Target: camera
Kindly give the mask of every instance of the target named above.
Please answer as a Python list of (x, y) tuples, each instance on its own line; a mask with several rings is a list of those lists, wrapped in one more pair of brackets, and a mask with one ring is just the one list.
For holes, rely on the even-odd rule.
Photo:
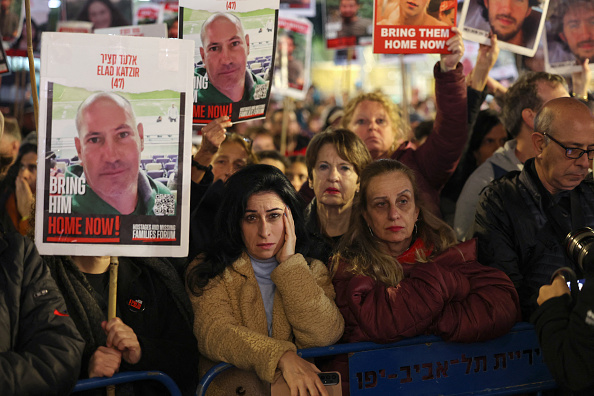
[(566, 237), (564, 243), (568, 256), (580, 267), (585, 274), (594, 270), (594, 229), (590, 227), (584, 227), (570, 232)]

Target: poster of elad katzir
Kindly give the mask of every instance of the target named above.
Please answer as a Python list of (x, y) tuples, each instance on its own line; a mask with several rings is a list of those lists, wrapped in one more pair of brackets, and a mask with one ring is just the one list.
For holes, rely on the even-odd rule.
[(191, 134), (191, 99), (193, 46), (191, 42), (156, 38), (66, 33), (44, 33), (42, 37), (41, 64), (37, 194), (35, 231), (36, 243), (41, 254), (70, 255), (153, 256), (186, 256), (188, 249), (189, 185)]

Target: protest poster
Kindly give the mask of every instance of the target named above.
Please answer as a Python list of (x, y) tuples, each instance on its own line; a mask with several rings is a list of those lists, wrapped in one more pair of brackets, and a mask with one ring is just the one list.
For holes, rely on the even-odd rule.
[(132, 0), (66, 0), (66, 19), (69, 21), (84, 21), (91, 22), (94, 29), (122, 26), (127, 26), (132, 24)]
[(373, 52), (383, 54), (410, 54), (433, 53), (449, 53), (445, 42), (454, 35), (450, 27), (455, 25), (456, 15), (456, 0), (444, 0), (438, 9), (430, 13), (428, 0), (417, 0), (404, 2), (397, 0), (375, 0)]
[(311, 47), (313, 27), (312, 23), (303, 18), (293, 18), (280, 16), (278, 19), (278, 29), (273, 87), (273, 92), (299, 100), (304, 100), (309, 87), (311, 58)]
[(107, 34), (127, 36), (150, 37), (164, 38), (168, 38), (167, 25), (164, 23), (156, 23), (154, 24), (149, 24), (134, 26), (111, 27), (111, 28), (96, 29), (94, 33), (97, 34)]
[(134, 5), (134, 11), (132, 25), (140, 25), (160, 23), (164, 22), (164, 5), (155, 3), (147, 2), (135, 2)]
[(325, 35), (327, 48), (344, 48), (359, 45), (372, 45), (373, 23), (373, 0), (326, 0), (324, 9)]
[(316, 0), (280, 0), (280, 16), (305, 17), (315, 17), (316, 11)]
[(43, 33), (41, 57), (39, 132), (36, 220), (35, 229), (36, 243), (41, 254), (136, 256), (186, 256), (188, 251), (189, 227), (189, 193), (191, 138), (191, 101), (193, 45), (189, 41), (125, 36), (67, 33)]
[(91, 22), (83, 21), (58, 21), (56, 30), (57, 32), (80, 33), (93, 33), (93, 25)]
[(206, 2), (202, 0), (181, 0), (179, 14), (180, 38), (194, 40), (195, 48), (193, 100), (193, 124), (205, 124), (214, 119), (227, 115), (234, 122), (245, 121), (265, 117), (271, 89), (271, 76), (274, 59), (279, 1), (275, 0), (248, 0), (239, 2), (216, 0)]
[(8, 47), (20, 36), (23, 28), (23, 21), (25, 17), (25, 13), (24, 0), (3, 0), (0, 3), (0, 27), (1, 39)]
[(589, 59), (590, 70), (594, 61), (594, 1), (578, 0), (566, 1), (554, 1), (550, 3), (547, 14), (546, 33), (544, 42), (545, 60), (545, 68), (547, 72), (566, 75), (583, 70), (581, 64), (585, 59)]
[(163, 21), (167, 24), (168, 32), (168, 38), (178, 38), (178, 17), (179, 3), (164, 3)]
[(549, 0), (529, 0), (516, 2), (510, 7), (504, 2), (492, 0), (464, 0), (460, 21), (461, 31), (464, 39), (477, 42), (481, 44), (490, 44), (490, 37), (491, 32), (497, 35), (498, 44), (500, 49), (531, 57), (536, 53), (540, 39), (544, 29), (545, 21)]

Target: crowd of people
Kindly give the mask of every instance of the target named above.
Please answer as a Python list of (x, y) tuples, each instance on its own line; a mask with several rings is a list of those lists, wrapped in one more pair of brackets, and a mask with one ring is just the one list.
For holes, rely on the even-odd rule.
[[(488, 74), (497, 57), (497, 37), (479, 50), (475, 68), (465, 77), (461, 61), (465, 46), (455, 27), (455, 35), (447, 41), (448, 50), (435, 65), (435, 115), (422, 127), (430, 129), (422, 141), (413, 139), (408, 109), (400, 109), (382, 92), (359, 93), (342, 107), (310, 103), (295, 110), (274, 108), (265, 120), (235, 125), (226, 115), (201, 128), (202, 141), (192, 158), (190, 208), (190, 249), (185, 262), (164, 258), (121, 258), (116, 318), (107, 320), (109, 257), (39, 256), (30, 240), (34, 223), (37, 141), (11, 130), (10, 121), (2, 121), (0, 202), (4, 210), (1, 222), (0, 316), (7, 325), (0, 330), (0, 391), (9, 394), (66, 394), (78, 379), (111, 376), (120, 371), (161, 370), (173, 378), (185, 395), (194, 394), (199, 377), (219, 361), (234, 364), (209, 387), (209, 395), (266, 394), (281, 376), (295, 395), (328, 395), (317, 373), (322, 369), (341, 371), (343, 394), (348, 395), (348, 363), (345, 355), (314, 364), (297, 355), (296, 349), (362, 341), (385, 343), (429, 333), (454, 342), (478, 342), (505, 335), (517, 321), (535, 321), (545, 358), (560, 385), (576, 390), (592, 389), (592, 365), (586, 357), (594, 341), (590, 282), (573, 303), (559, 269), (566, 267), (587, 280), (590, 269), (577, 264), (565, 252), (564, 237), (573, 230), (594, 226), (594, 186), (591, 170), (594, 153), (594, 120), (586, 92), (591, 79), (587, 65), (573, 76), (571, 90), (563, 77), (542, 72), (525, 73), (505, 92), (489, 82)], [(143, 149), (143, 126), (135, 120), (130, 105), (117, 96), (99, 93), (84, 102), (77, 117), (77, 153), (87, 164), (93, 161), (93, 149), (85, 147), (89, 130), (100, 137), (113, 131), (126, 142), (105, 140), (105, 145)], [(163, 394), (163, 389), (140, 382), (117, 388), (138, 395)], [(109, 186), (105, 204), (116, 209), (123, 187)], [(482, 109), (488, 91), (497, 96), (501, 109)], [(147, 177), (135, 165), (128, 186)], [(100, 179), (87, 174), (89, 188), (99, 188)], [(570, 373), (564, 361), (585, 362)], [(286, 128), (286, 152), (280, 152), (283, 124)], [(127, 204), (144, 201), (138, 195)]]

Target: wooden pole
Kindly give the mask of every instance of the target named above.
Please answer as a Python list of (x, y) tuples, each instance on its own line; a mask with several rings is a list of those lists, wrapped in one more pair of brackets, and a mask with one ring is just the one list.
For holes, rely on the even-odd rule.
[(31, 23), (30, 0), (25, 0), (26, 20), (27, 42), (27, 51), (29, 63), (29, 71), (30, 75), (32, 96), (33, 102), (35, 123), (36, 127), (36, 131), (38, 131), (38, 106), (39, 108), (37, 93), (36, 79), (32, 41), (33, 39)]
[(293, 109), (292, 105), (292, 101), (290, 97), (285, 97), (283, 105), (283, 114), (281, 134), (280, 151), (283, 156), (287, 155), (286, 154), (287, 148), (287, 141), (290, 113)]
[(404, 55), (400, 53), (399, 57), (401, 70), (402, 82), (402, 93), (401, 114), (404, 124), (407, 130), (407, 136), (405, 136), (405, 140), (411, 140), (413, 135), (410, 125), (410, 121), (409, 108), (410, 101), (408, 96), (409, 90), (409, 84), (408, 71), (407, 66), (404, 60)]
[[(117, 256), (111, 256), (110, 259), (109, 271), (110, 275), (109, 284), (108, 311), (108, 321), (116, 317), (117, 311), (117, 293), (118, 271), (119, 262)], [(115, 396), (115, 385), (108, 385), (107, 388), (107, 396)]]
[(352, 96), (351, 91), (351, 81), (352, 63), (355, 53), (355, 47), (348, 47), (347, 50), (347, 56), (346, 79), (346, 99), (345, 97), (341, 98), (343, 99), (343, 107), (347, 103), (350, 97)]

